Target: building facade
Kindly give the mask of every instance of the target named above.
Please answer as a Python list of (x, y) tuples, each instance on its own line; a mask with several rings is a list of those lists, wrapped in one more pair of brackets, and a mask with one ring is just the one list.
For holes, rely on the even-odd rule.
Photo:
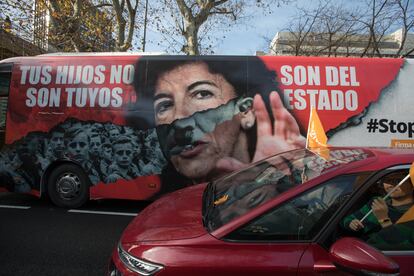
[[(350, 35), (338, 33), (333, 35), (321, 33), (309, 33), (305, 38), (301, 37), (299, 33), (285, 32), (278, 32), (270, 43), (269, 55), (298, 55), (321, 56), (369, 56), (396, 57), (399, 49), (403, 41), (403, 31), (401, 29), (383, 37), (376, 48), (372, 47), (366, 47), (369, 43), (369, 35)], [(399, 55), (402, 56), (408, 53), (407, 57), (414, 57), (414, 33), (408, 33), (402, 50)]]
[(43, 48), (39, 47), (33, 43), (31, 39), (30, 40), (31, 35), (17, 25), (5, 20), (0, 21), (0, 60), (12, 57), (19, 56), (30, 56), (42, 54), (46, 52)]
[[(86, 52), (106, 52), (115, 50), (115, 41), (112, 35), (113, 31), (112, 22), (109, 15), (101, 11), (94, 7), (91, 1), (83, 1), (82, 4), (88, 12), (81, 13), (82, 18), (79, 22), (79, 26), (75, 28), (69, 26), (70, 18), (72, 13), (71, 6), (62, 1), (58, 4), (62, 14), (60, 14), (53, 19), (47, 6), (49, 0), (43, 1), (35, 1), (34, 8), (33, 40), (36, 45), (48, 51), (55, 52), (68, 52), (73, 51), (73, 45), (70, 41), (76, 36), (78, 50)], [(52, 22), (54, 20), (59, 23), (57, 28)]]

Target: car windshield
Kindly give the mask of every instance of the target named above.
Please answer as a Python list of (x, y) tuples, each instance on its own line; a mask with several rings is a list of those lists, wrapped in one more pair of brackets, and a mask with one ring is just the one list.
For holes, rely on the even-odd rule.
[(212, 231), (237, 218), (245, 214), (251, 210), (265, 203), (290, 189), (337, 168), (340, 164), (345, 164), (364, 159), (370, 156), (372, 153), (366, 150), (360, 149), (333, 149), (329, 150), (324, 154), (318, 155), (306, 149), (301, 149), (283, 153), (264, 160), (238, 172), (231, 174), (210, 183), (207, 187), (204, 193), (203, 219), (206, 227)]

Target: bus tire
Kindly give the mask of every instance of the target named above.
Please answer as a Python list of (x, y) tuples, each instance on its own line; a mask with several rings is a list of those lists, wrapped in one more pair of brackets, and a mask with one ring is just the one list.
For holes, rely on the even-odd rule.
[(89, 198), (89, 184), (90, 182), (87, 176), (84, 172), (79, 166), (72, 164), (63, 164), (54, 169), (50, 174), (47, 183), (48, 184), (47, 188), (48, 194), (52, 202), (56, 205), (60, 207), (69, 208), (75, 208), (79, 207), (85, 203)]

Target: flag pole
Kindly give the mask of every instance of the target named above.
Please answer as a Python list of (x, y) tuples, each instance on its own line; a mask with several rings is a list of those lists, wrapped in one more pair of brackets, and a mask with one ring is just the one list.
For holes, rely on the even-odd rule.
[(309, 138), (308, 140), (310, 130), (311, 122), (312, 114), (313, 106), (310, 107), (310, 112), (308, 125), (307, 136), (305, 147), (307, 149), (308, 149), (309, 143)]

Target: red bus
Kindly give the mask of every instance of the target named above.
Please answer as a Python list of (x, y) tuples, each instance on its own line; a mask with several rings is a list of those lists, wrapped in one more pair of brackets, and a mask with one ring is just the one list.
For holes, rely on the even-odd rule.
[(413, 147), (414, 123), (412, 113), (413, 100), (411, 88), (413, 64), (412, 60), (390, 59), (283, 57), (204, 56), (193, 57), (103, 53), (99, 54), (88, 53), (68, 55), (48, 55), (12, 58), (0, 61), (0, 190), (49, 196), (56, 205), (71, 208), (81, 206), (87, 199), (110, 198), (139, 200), (150, 199), (186, 186), (219, 178), (225, 173), (244, 166), (270, 155), (304, 146), (310, 109), (315, 106), (329, 138), (328, 144), (342, 146), (392, 146)]

